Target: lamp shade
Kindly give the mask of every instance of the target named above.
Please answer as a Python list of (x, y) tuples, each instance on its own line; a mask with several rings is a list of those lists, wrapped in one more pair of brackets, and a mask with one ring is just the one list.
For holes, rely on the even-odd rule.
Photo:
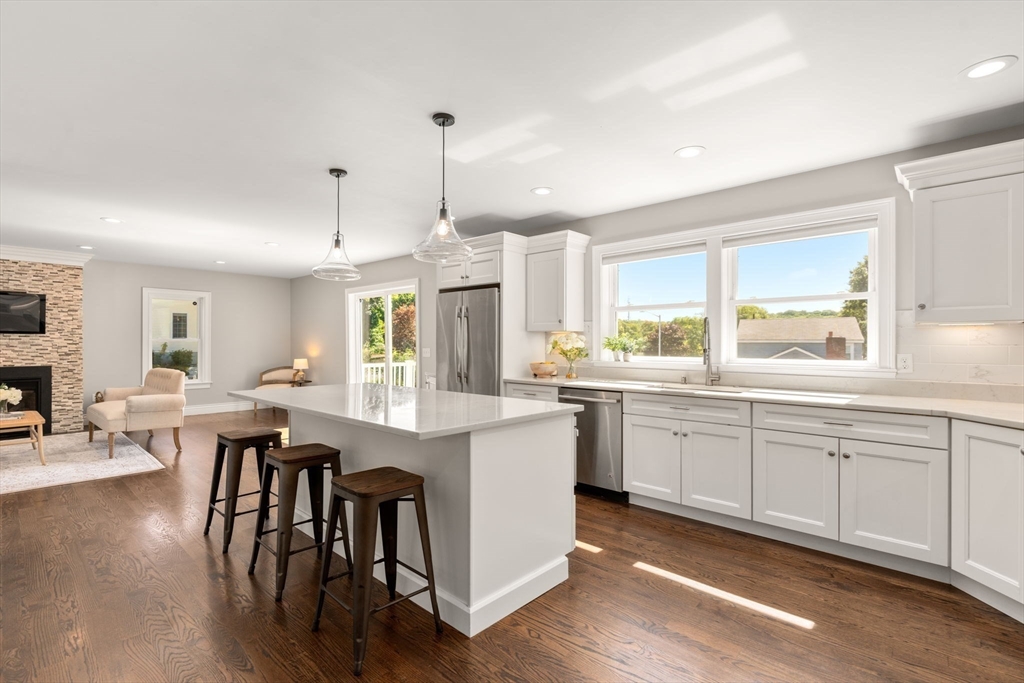
[(303, 358), (299, 358), (293, 360), (293, 370), (305, 370), (309, 368), (308, 359)]

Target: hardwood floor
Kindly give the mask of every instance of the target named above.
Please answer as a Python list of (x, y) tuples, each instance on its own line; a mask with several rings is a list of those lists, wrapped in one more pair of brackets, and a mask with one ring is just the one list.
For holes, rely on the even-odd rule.
[[(373, 617), (363, 681), (735, 681), (758, 680), (797, 681), (1024, 681), (1024, 626), (948, 586), (808, 550), (612, 502), (578, 496), (578, 539), (602, 549), (598, 554), (578, 549), (570, 556), (570, 580), (471, 640), (449, 628), (437, 637), (429, 614), (407, 602)], [(167, 466), (159, 472), (0, 496), (0, 650), (3, 681), (307, 681), (355, 679), (351, 674), (351, 617), (329, 604), (317, 633), (311, 633), (318, 565), (313, 552), (293, 556), (282, 603), (274, 603), (273, 562), (262, 557), (254, 577), (246, 575), (255, 515), (239, 517), (229, 555), (221, 555), (222, 522), (217, 516), (208, 538), (202, 535), (216, 432), (246, 426), (284, 426), (285, 414), (262, 410), (255, 418), (251, 412), (189, 417), (181, 433), (184, 451), (176, 456), (169, 431), (131, 433)], [(640, 562), (814, 622), (813, 628), (803, 628), (633, 566)], [(249, 461), (241, 489), (257, 487), (255, 468)], [(374, 600), (385, 602), (386, 590), (378, 583)], [(239, 505), (249, 510), (257, 501), (251, 496)]]

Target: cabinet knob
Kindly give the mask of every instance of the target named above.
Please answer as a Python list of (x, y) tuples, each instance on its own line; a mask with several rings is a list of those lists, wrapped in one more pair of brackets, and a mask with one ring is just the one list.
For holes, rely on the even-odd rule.
[(676, 436), (680, 434), (679, 433), (678, 430), (673, 430), (672, 433), (672, 435)]
[(852, 456), (848, 453), (843, 452), (842, 456), (844, 459), (848, 459)]
[(558, 319), (558, 323), (560, 324), (562, 323), (562, 319)]
[(920, 303), (917, 307), (921, 310), (925, 310), (926, 309), (926, 305), (924, 303)]
[(683, 437), (687, 437), (689, 435), (688, 432), (683, 432), (682, 435)]
[(828, 455), (831, 457), (835, 457), (836, 453), (834, 450), (830, 450), (829, 452), (828, 450)]

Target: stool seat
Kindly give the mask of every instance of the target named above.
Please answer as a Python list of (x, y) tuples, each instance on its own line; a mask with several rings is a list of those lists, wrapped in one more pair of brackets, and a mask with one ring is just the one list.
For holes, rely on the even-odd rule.
[(218, 440), (228, 442), (262, 443), (275, 438), (280, 439), (281, 433), (275, 429), (269, 428), (249, 428), (222, 432), (218, 433)]
[(340, 455), (340, 450), (323, 444), (311, 443), (268, 450), (265, 456), (270, 460), (283, 464), (297, 464), (305, 462), (328, 459)]
[(370, 498), (389, 494), (422, 485), (425, 481), (422, 476), (393, 467), (381, 467), (334, 477), (331, 481), (332, 485), (353, 496), (364, 498)]

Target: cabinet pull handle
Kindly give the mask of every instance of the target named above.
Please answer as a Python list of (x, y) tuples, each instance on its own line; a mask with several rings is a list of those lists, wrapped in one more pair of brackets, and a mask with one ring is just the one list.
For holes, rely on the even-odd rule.
[(849, 423), (833, 421), (823, 421), (823, 424), (835, 426), (839, 426), (850, 427), (854, 426), (853, 423)]
[(849, 453), (845, 452), (841, 456), (845, 459), (850, 459), (851, 457), (851, 455)]
[(538, 394), (531, 392), (520, 392), (524, 395), (531, 396), (535, 396)]
[(829, 452), (828, 450), (828, 455), (831, 457), (835, 457), (836, 453), (834, 450), (830, 450)]
[(681, 410), (690, 410), (690, 408), (686, 406), (681, 406), (672, 405), (668, 406), (670, 409)]

